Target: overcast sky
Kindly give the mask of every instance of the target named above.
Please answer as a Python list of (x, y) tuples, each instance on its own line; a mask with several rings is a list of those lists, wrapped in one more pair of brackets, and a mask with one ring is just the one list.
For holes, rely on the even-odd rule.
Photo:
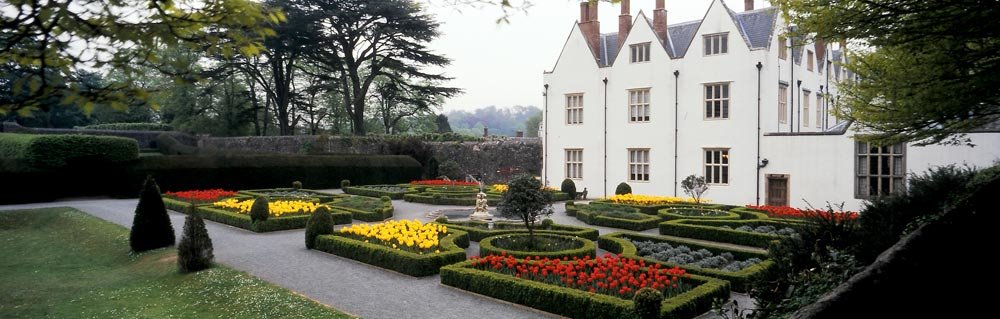
[[(444, 70), (445, 74), (454, 78), (449, 85), (464, 89), (466, 93), (450, 99), (445, 103), (444, 111), (459, 110), (468, 110), (491, 105), (506, 107), (516, 105), (534, 105), (540, 107), (542, 98), (542, 73), (552, 68), (574, 23), (579, 17), (579, 0), (531, 0), (533, 6), (525, 13), (514, 13), (509, 24), (496, 24), (496, 19), (501, 16), (500, 10), (494, 7), (481, 8), (455, 7), (444, 6), (432, 1), (430, 10), (441, 24), (440, 30), (442, 34), (430, 47), (453, 60), (451, 65)], [(669, 24), (701, 19), (712, 0), (666, 0)], [(602, 1), (599, 5), (599, 15), (602, 33), (616, 32), (620, 7)], [(650, 18), (656, 0), (631, 0), (633, 20), (640, 9)], [(727, 0), (726, 4), (735, 11), (743, 11), (743, 0)], [(756, 0), (756, 8), (761, 8), (766, 1)]]

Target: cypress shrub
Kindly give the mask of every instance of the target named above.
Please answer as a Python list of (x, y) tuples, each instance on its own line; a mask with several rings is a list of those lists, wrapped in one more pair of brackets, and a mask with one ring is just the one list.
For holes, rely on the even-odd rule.
[(351, 185), (351, 184), (350, 180), (346, 179), (344, 179), (340, 181), (341, 188), (350, 187)]
[(644, 319), (650, 319), (659, 318), (660, 314), (661, 306), (663, 299), (663, 295), (658, 291), (649, 287), (645, 287), (637, 291), (633, 298), (634, 304), (634, 310), (638, 317)]
[(294, 181), (292, 184), (292, 188), (295, 189), (302, 189), (303, 186), (301, 181)]
[(332, 234), (334, 229), (334, 223), (329, 211), (325, 206), (320, 206), (311, 216), (307, 223), (305, 234), (305, 242), (307, 249), (313, 249), (315, 246), (315, 240), (320, 235)]
[(214, 257), (212, 243), (202, 218), (195, 214), (190, 214), (185, 218), (185, 222), (183, 230), (183, 235), (178, 245), (178, 263), (179, 271), (183, 273), (188, 273), (203, 270), (211, 267)]
[(570, 199), (575, 199), (576, 197), (576, 187), (574, 182), (570, 179), (566, 179), (562, 182), (561, 187), (561, 192), (566, 193), (569, 195)]
[(263, 222), (268, 220), (269, 214), (269, 203), (266, 197), (257, 197), (254, 201), (249, 214), (252, 222)]
[(130, 233), (130, 246), (134, 252), (141, 252), (174, 245), (175, 241), (174, 231), (161, 196), (159, 188), (152, 176), (147, 176), (142, 189), (140, 193), (140, 197), (137, 205)]
[(621, 183), (616, 186), (615, 194), (618, 195), (631, 194), (632, 192), (631, 186), (624, 182)]

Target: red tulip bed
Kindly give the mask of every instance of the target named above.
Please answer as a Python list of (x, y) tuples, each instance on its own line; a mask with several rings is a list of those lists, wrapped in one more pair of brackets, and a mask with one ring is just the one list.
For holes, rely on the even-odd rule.
[(852, 220), (858, 217), (858, 212), (842, 211), (830, 212), (825, 210), (813, 209), (801, 209), (785, 206), (761, 206), (747, 205), (746, 207), (748, 208), (765, 212), (769, 217), (774, 218), (802, 219), (815, 218), (831, 219), (832, 218), (838, 220), (847, 219)]
[(209, 203), (230, 197), (235, 196), (238, 192), (219, 189), (210, 189), (206, 190), (193, 190), (174, 192), (167, 192), (163, 194), (167, 197), (191, 203)]
[(429, 186), (478, 186), (480, 183), (472, 182), (459, 181), (445, 180), (419, 180), (415, 181), (411, 181), (410, 184), (416, 185)]

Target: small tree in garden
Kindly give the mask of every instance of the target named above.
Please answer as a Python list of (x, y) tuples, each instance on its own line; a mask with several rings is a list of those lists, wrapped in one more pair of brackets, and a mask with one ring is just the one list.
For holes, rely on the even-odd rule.
[(570, 199), (575, 199), (576, 197), (576, 187), (574, 182), (570, 179), (565, 179), (562, 183), (560, 188), (561, 192), (566, 193), (569, 195)]
[(449, 159), (443, 162), (439, 165), (438, 172), (441, 176), (445, 176), (450, 179), (457, 180), (463, 178), (462, 170), (457, 162)]
[(174, 245), (175, 241), (174, 230), (163, 202), (159, 188), (152, 176), (148, 176), (140, 193), (139, 201), (136, 208), (132, 226), (130, 233), (130, 246), (134, 252), (141, 252)]
[(320, 235), (332, 234), (334, 229), (334, 222), (328, 208), (324, 206), (319, 206), (311, 216), (307, 223), (305, 235), (305, 242), (307, 249), (313, 249), (315, 246), (315, 240)]
[(302, 189), (303, 186), (301, 181), (293, 181), (292, 186), (293, 189)]
[(648, 287), (646, 287), (638, 290), (633, 298), (634, 304), (634, 310), (638, 318), (644, 319), (659, 318), (663, 296), (659, 291)]
[(689, 175), (682, 181), (681, 186), (684, 192), (690, 196), (694, 198), (696, 203), (701, 203), (701, 197), (709, 188), (704, 177), (700, 176), (693, 175)]
[(543, 190), (541, 182), (530, 175), (523, 174), (514, 177), (508, 184), (509, 187), (507, 192), (503, 193), (497, 209), (498, 214), (507, 218), (518, 218), (522, 219), (528, 231), (529, 237), (529, 246), (533, 247), (535, 243), (534, 238), (534, 230), (535, 220), (542, 216), (548, 216), (552, 214), (551, 203), (552, 199), (550, 193)]
[[(189, 214), (185, 219), (183, 231), (183, 235), (178, 245), (178, 261), (179, 271), (183, 273), (188, 273), (210, 268), (214, 259), (213, 246), (205, 225), (203, 219), (195, 214)], [(193, 205), (191, 210), (193, 212)]]
[(618, 195), (631, 194), (632, 192), (631, 186), (624, 182), (621, 183), (616, 186), (615, 194)]
[(249, 214), (252, 222), (262, 222), (267, 220), (270, 214), (269, 211), (269, 203), (266, 197), (257, 197), (254, 201)]

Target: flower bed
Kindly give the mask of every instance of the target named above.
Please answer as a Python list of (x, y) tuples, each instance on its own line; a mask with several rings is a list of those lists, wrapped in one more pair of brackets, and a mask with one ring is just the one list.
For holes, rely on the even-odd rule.
[(591, 225), (625, 229), (637, 231), (641, 231), (656, 228), (658, 224), (663, 220), (659, 217), (654, 215), (641, 214), (638, 209), (626, 206), (610, 205), (590, 205), (582, 204), (580, 205), (566, 205), (567, 215), (574, 216), (579, 220)]
[(480, 241), (480, 256), (497, 255), (508, 255), (520, 258), (531, 257), (561, 258), (566, 257), (596, 257), (596, 246), (593, 241), (579, 237), (551, 234), (535, 234), (535, 241), (534, 246), (529, 246), (529, 237), (527, 233), (517, 233), (515, 234), (507, 234), (489, 237)]
[(266, 197), (269, 199), (288, 199), (303, 200), (307, 201), (313, 199), (321, 203), (332, 201), (336, 199), (345, 197), (345, 195), (331, 194), (312, 190), (287, 188), (278, 188), (274, 189), (260, 189), (239, 191), (239, 194), (241, 194), (253, 197)]
[[(304, 200), (277, 200), (268, 202), (269, 214), (272, 217), (281, 217), (284, 215), (308, 215), (314, 212), (318, 208), (322, 206), (330, 207), (326, 205)], [(249, 214), (256, 199), (234, 199), (236, 198), (219, 201), (212, 203), (212, 207), (225, 209), (231, 211), (241, 214)]]
[(410, 184), (416, 185), (433, 186), (479, 186), (479, 183), (475, 182), (456, 181), (450, 180), (419, 180), (415, 181), (411, 181)]
[(236, 196), (238, 192), (219, 189), (209, 189), (207, 190), (193, 190), (173, 192), (167, 192), (163, 194), (163, 197), (194, 204), (201, 204), (214, 202), (219, 200)]
[[(617, 195), (607, 198), (599, 199), (591, 202), (590, 205), (633, 207), (638, 209), (642, 213), (652, 215), (657, 215), (659, 210), (665, 208), (696, 207), (700, 207), (708, 209), (721, 209), (721, 205), (702, 203), (694, 203), (692, 199), (687, 199), (675, 197), (663, 197), (627, 194), (625, 195)], [(630, 199), (640, 198), (644, 200), (628, 200)]]
[(394, 208), (391, 202), (373, 198), (356, 196), (352, 196), (334, 200), (333, 202), (327, 203), (330, 207), (334, 207), (351, 212), (354, 219), (370, 222), (380, 221), (393, 217)]
[(512, 256), (498, 256), (494, 255), (448, 266), (441, 269), (441, 280), (443, 284), (572, 318), (635, 318), (631, 297), (641, 286), (660, 290), (665, 295), (660, 314), (660, 318), (690, 318), (710, 310), (713, 299), (730, 297), (728, 283), (722, 280), (686, 274), (681, 268), (666, 269), (657, 264), (646, 265), (643, 260), (624, 259), (611, 255), (596, 259), (582, 258), (559, 260), (533, 257), (524, 259), (517, 259)]
[(714, 209), (709, 209), (701, 207), (672, 207), (658, 210), (657, 215), (661, 217), (664, 221), (668, 220), (685, 219), (713, 219), (717, 220), (722, 219), (740, 219), (740, 214)]
[(762, 211), (766, 213), (771, 218), (803, 219), (816, 218), (843, 220), (844, 219), (852, 220), (858, 218), (858, 213), (850, 211), (840, 211), (830, 212), (825, 210), (813, 209), (801, 209), (785, 206), (761, 206), (747, 205), (746, 208)]
[(352, 225), (330, 235), (319, 236), (316, 240), (316, 249), (325, 252), (413, 276), (424, 276), (436, 274), (442, 266), (462, 261), (466, 257), (464, 248), (469, 246), (468, 234), (462, 231), (450, 229), (446, 226), (435, 224), (424, 224), (418, 221), (407, 221), (391, 221), (372, 225), (364, 224)]
[[(271, 217), (264, 221), (253, 222), (248, 214), (236, 212), (231, 209), (227, 208), (214, 207), (210, 205), (196, 206), (197, 213), (205, 219), (252, 231), (257, 232), (265, 232), (305, 228), (307, 222), (311, 215), (307, 214), (297, 214), (285, 215), (278, 217)], [(330, 212), (335, 224), (350, 224), (352, 220), (350, 212), (345, 211), (334, 208)]]
[[(469, 233), (470, 240), (478, 242), (487, 237), (507, 234), (528, 232), (523, 223), (517, 222), (495, 222), (492, 229), (489, 228), (488, 223), (480, 221), (450, 221), (445, 218), (438, 218), (435, 223), (446, 225), (453, 229), (459, 229)], [(585, 238), (594, 241), (598, 240), (599, 232), (595, 229), (568, 225), (554, 224), (546, 225), (544, 221), (540, 224), (536, 224), (534, 230), (536, 234), (552, 234), (567, 235)]]
[(367, 185), (363, 186), (355, 186), (343, 187), (342, 189), (344, 193), (352, 195), (380, 198), (386, 196), (394, 200), (401, 200), (405, 194), (411, 194), (420, 192), (416, 189), (417, 188), (393, 185)]
[(742, 226), (748, 226), (754, 228), (761, 226), (771, 226), (778, 229), (787, 227), (798, 232), (809, 226), (807, 224), (765, 219), (761, 220), (703, 220), (681, 219), (662, 222), (659, 226), (660, 234), (665, 235), (705, 240), (764, 248), (768, 247), (772, 241), (780, 239), (785, 236), (773, 234), (735, 230)]
[(504, 193), (509, 189), (508, 185), (504, 184), (495, 184), (491, 186), (491, 191), (495, 193)]
[[(651, 263), (658, 263), (670, 267), (681, 267), (692, 273), (723, 279), (732, 283), (734, 291), (749, 291), (749, 285), (756, 277), (764, 275), (766, 270), (774, 264), (768, 259), (766, 251), (742, 249), (718, 245), (714, 245), (689, 241), (642, 234), (620, 232), (601, 236), (599, 242), (600, 248), (612, 253), (617, 253), (627, 258), (641, 259)], [(747, 262), (737, 268), (713, 267), (718, 265), (711, 264), (722, 260), (716, 258), (712, 261), (706, 260), (706, 253), (716, 256), (731, 256), (732, 260), (726, 259), (730, 263), (737, 261), (757, 261), (752, 263)], [(700, 264), (692, 260), (681, 260), (687, 258), (683, 257), (672, 260), (669, 258), (684, 254), (694, 258), (692, 252), (699, 252), (699, 259), (704, 262)], [(674, 255), (668, 257), (665, 249), (654, 251), (656, 245), (667, 248), (661, 245), (672, 245)], [(651, 243), (644, 247), (639, 247), (638, 242)], [(680, 246), (689, 248), (686, 253)]]

